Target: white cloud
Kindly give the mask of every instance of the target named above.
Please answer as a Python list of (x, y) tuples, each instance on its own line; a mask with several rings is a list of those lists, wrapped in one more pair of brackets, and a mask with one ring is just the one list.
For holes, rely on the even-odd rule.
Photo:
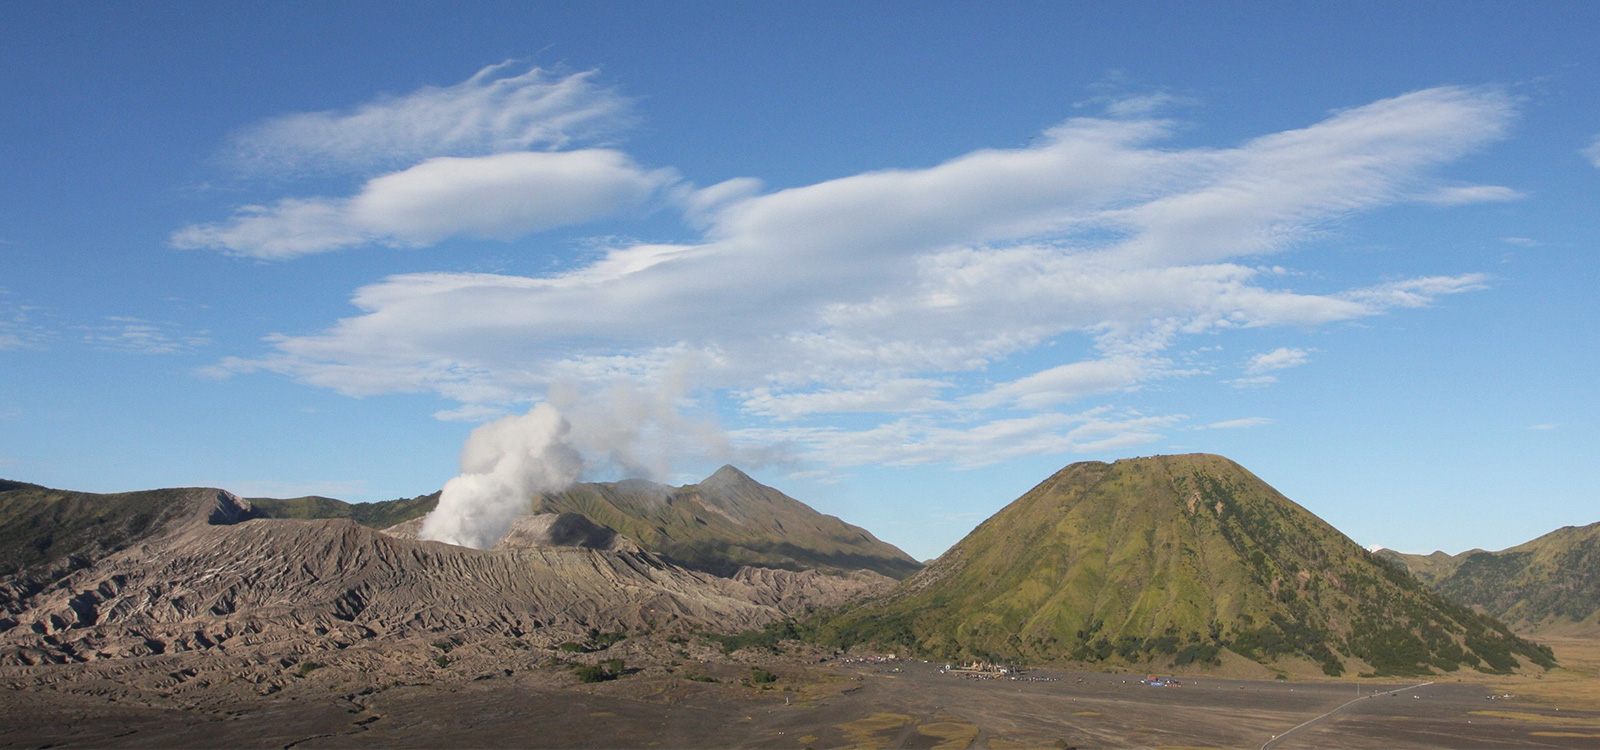
[(1108, 359), (1092, 360), (1061, 365), (997, 386), (986, 392), (969, 397), (966, 401), (974, 406), (992, 406), (1002, 404), (1013, 404), (1024, 409), (1042, 409), (1090, 396), (1134, 387), (1151, 371), (1151, 364), (1132, 357), (1117, 357)]
[(755, 443), (786, 443), (801, 446), (808, 457), (832, 466), (954, 464), (968, 469), (983, 466), (1022, 456), (1119, 450), (1159, 440), (1162, 430), (1184, 419), (1181, 415), (1158, 416), (1112, 415), (1102, 408), (1078, 414), (1047, 413), (1015, 418), (996, 419), (973, 424), (944, 425), (918, 417), (905, 418), (866, 429), (854, 430), (835, 427), (805, 427), (746, 429), (733, 432), (734, 439)]
[(935, 398), (937, 392), (950, 387), (949, 383), (930, 379), (899, 378), (856, 389), (831, 389), (802, 393), (774, 393), (767, 387), (755, 388), (743, 395), (742, 408), (749, 413), (784, 420), (791, 420), (818, 414), (913, 412), (922, 412), (949, 407)]
[(1600, 134), (1597, 134), (1589, 145), (1580, 151), (1581, 155), (1585, 157), (1595, 167), (1600, 168)]
[(84, 341), (96, 348), (134, 354), (173, 354), (187, 352), (210, 343), (208, 332), (202, 331), (191, 333), (181, 332), (175, 324), (122, 316), (110, 316), (100, 325), (82, 327)]
[(1530, 238), (1508, 236), (1500, 238), (1502, 242), (1521, 247), (1540, 247), (1543, 243)]
[(1251, 358), (1245, 369), (1245, 374), (1251, 376), (1299, 366), (1308, 361), (1309, 352), (1304, 349), (1285, 347), (1281, 347), (1272, 351), (1255, 355)]
[(1222, 421), (1209, 424), (1206, 428), (1213, 429), (1247, 429), (1269, 425), (1274, 423), (1273, 419), (1262, 417), (1251, 417), (1238, 419)]
[(1440, 296), (1484, 289), (1491, 278), (1486, 274), (1473, 273), (1450, 277), (1427, 277), (1388, 283), (1342, 293), (1341, 297), (1356, 303), (1384, 308), (1395, 307), (1421, 307), (1430, 304), (1432, 300)]
[(1558, 423), (1544, 423), (1540, 424), (1531, 425), (1526, 429), (1537, 431), (1548, 431), (1557, 429), (1561, 425)]
[(628, 124), (629, 103), (614, 92), (597, 84), (595, 70), (561, 76), (535, 67), (517, 75), (507, 75), (511, 62), (486, 67), (464, 82), (444, 87), (425, 87), (405, 95), (384, 97), (348, 110), (292, 114), (269, 121), (239, 133), (232, 139), (229, 160), (246, 171), (272, 173), (337, 170), (364, 172), (389, 170), (435, 156), (475, 156), (534, 149), (563, 148), (602, 137)]
[(1456, 186), (1440, 187), (1423, 197), (1427, 202), (1442, 206), (1468, 205), (1481, 203), (1519, 200), (1527, 196), (1519, 191), (1503, 186), (1476, 185), (1472, 186)]
[[(704, 229), (701, 239), (680, 244), (623, 244), (575, 270), (533, 278), (498, 274), (425, 273), (391, 276), (354, 293), (358, 313), (317, 334), (275, 337), (266, 357), (224, 360), (224, 370), (268, 369), (351, 394), (432, 391), (469, 404), (498, 405), (533, 399), (559, 381), (602, 389), (616, 383), (653, 384), (691, 358), (696, 386), (740, 400), (746, 417), (793, 420), (821, 413), (901, 414), (864, 431), (789, 425), (737, 432), (748, 440), (790, 441), (833, 463), (963, 461), (962, 451), (993, 451), (994, 456), (1107, 449), (1150, 441), (1176, 417), (1075, 418), (1048, 411), (1061, 403), (1130, 389), (1177, 372), (1160, 354), (1182, 336), (1237, 328), (1315, 325), (1376, 315), (1484, 286), (1481, 274), (1409, 279), (1318, 295), (1281, 288), (1294, 274), (1241, 261), (1288, 248), (1340, 217), (1430, 194), (1429, 171), (1501, 137), (1514, 114), (1509, 99), (1493, 90), (1448, 87), (1422, 91), (1336, 113), (1323, 122), (1222, 149), (1157, 146), (1170, 126), (1152, 121), (1069, 120), (1026, 148), (977, 151), (926, 169), (871, 172), (760, 195), (748, 180), (678, 197)], [(1028, 362), (1031, 372), (974, 394), (956, 378), (1003, 361)], [(1246, 367), (1255, 379), (1304, 361), (1307, 350), (1285, 347)], [(1056, 355), (1047, 345), (1066, 336), (1087, 338), (1096, 350), (1088, 356)]]
[(1278, 382), (1278, 377), (1269, 373), (1302, 365), (1308, 360), (1309, 351), (1297, 348), (1282, 347), (1272, 351), (1254, 355), (1244, 367), (1244, 377), (1226, 381), (1237, 388), (1261, 387)]
[(1191, 105), (1196, 102), (1193, 98), (1176, 95), (1165, 91), (1159, 91), (1143, 94), (1126, 95), (1108, 98), (1105, 105), (1105, 111), (1108, 116), (1121, 118), (1128, 117), (1147, 117), (1161, 110), (1180, 105)]
[(451, 236), (509, 239), (546, 229), (576, 224), (638, 208), (677, 177), (671, 170), (644, 171), (623, 154), (614, 150), (591, 149), (567, 152), (517, 152), (470, 158), (442, 157), (431, 159), (408, 169), (370, 179), (357, 196), (344, 199), (285, 199), (272, 206), (250, 206), (240, 209), (232, 220), (219, 224), (190, 225), (173, 234), (171, 241), (175, 247), (217, 249), (235, 255), (278, 260), (367, 243), (414, 247), (425, 246)]
[(10, 298), (12, 292), (0, 286), (0, 351), (40, 348), (54, 338), (52, 330), (37, 322), (38, 310), (35, 306), (13, 302)]

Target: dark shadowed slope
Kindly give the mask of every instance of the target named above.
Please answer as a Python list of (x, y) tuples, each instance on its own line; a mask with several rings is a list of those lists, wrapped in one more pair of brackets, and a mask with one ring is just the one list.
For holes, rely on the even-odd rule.
[(1392, 565), (1384, 563), (1238, 465), (1222, 457), (1198, 454), (1071, 464), (1005, 508), (881, 602), (860, 607), (822, 625), (821, 632), (838, 643), (869, 639), (904, 644), (926, 653), (1008, 659), (1184, 663), (1215, 661), (1225, 648), (1256, 661), (1308, 660), (1332, 675), (1352, 670), (1402, 674), (1471, 667), (1504, 672), (1524, 662), (1550, 663), (1549, 653), (1510, 634), (1503, 625), (1432, 593)]
[(0, 578), (26, 573), (31, 578), (46, 582), (168, 529), (175, 522), (210, 513), (222, 516), (251, 513), (249, 503), (235, 504), (217, 489), (167, 489), (111, 494), (95, 494), (52, 489), (25, 483), (0, 480)]

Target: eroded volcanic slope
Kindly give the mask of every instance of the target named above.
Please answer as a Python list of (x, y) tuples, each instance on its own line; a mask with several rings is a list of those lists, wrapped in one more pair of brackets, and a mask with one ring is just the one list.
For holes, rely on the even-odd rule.
[(691, 567), (726, 574), (746, 565), (797, 570), (808, 569), (843, 571), (866, 569), (902, 580), (921, 568), (921, 564), (893, 545), (880, 541), (864, 529), (819, 512), (773, 488), (758, 483), (735, 467), (725, 466), (700, 483), (676, 488), (641, 480), (575, 485), (565, 492), (542, 495), (535, 500), (536, 512), (578, 512), (636, 541), (641, 545)]
[[(533, 501), (532, 514), (577, 513), (618, 532), (644, 548), (688, 567), (729, 576), (744, 566), (839, 572), (868, 570), (901, 580), (921, 569), (921, 564), (896, 547), (878, 539), (866, 530), (819, 512), (773, 488), (757, 482), (735, 467), (725, 466), (700, 483), (676, 487), (638, 479), (609, 483), (579, 483), (562, 492), (539, 495)], [(353, 505), (320, 496), (286, 500), (252, 499), (257, 508), (268, 516), (290, 518), (348, 518), (379, 529), (422, 518), (437, 505), (438, 493), (415, 498)]]
[[(249, 502), (217, 489), (181, 489), (99, 496), (11, 484), (0, 496), (7, 537), (30, 552), (12, 554), (0, 583), (0, 663), (27, 664), (133, 657), (154, 653), (245, 648), (303, 652), (460, 633), (513, 637), (548, 646), (595, 632), (753, 628), (880, 589), (891, 581), (877, 574), (825, 575), (817, 571), (755, 570), (724, 577), (687, 569), (592, 529), (573, 536), (574, 519), (534, 519), (522, 544), (486, 551), (398, 538), (347, 520), (259, 519)], [(548, 546), (556, 537), (573, 537), (569, 546)], [(604, 536), (603, 549), (583, 545)]]
[(858, 607), (819, 625), (822, 636), (841, 644), (867, 640), (902, 644), (925, 654), (1046, 662), (1069, 659), (1133, 664), (1215, 662), (1232, 652), (1262, 663), (1313, 663), (1330, 675), (1352, 671), (1403, 674), (1472, 667), (1503, 672), (1530, 663), (1551, 664), (1550, 652), (1512, 635), (1503, 625), (1429, 591), (1394, 566), (1382, 561), (1236, 464), (1219, 456), (1196, 454), (1073, 464), (1063, 469), (1002, 510), (884, 600)]
[(1380, 554), (1405, 566), (1419, 580), (1437, 592), (1456, 601), (1482, 609), (1489, 614), (1528, 631), (1600, 634), (1600, 523), (1578, 527), (1564, 527), (1523, 544), (1496, 552), (1473, 550), (1452, 556), (1440, 551), (1427, 555), (1414, 555), (1384, 550)]

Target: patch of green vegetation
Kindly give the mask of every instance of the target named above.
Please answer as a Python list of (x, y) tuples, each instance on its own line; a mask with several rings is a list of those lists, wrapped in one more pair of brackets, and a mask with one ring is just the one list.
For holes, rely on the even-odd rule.
[(775, 683), (778, 679), (778, 675), (759, 667), (752, 666), (750, 679), (752, 683), (760, 684)]
[(95, 558), (118, 551), (158, 532), (193, 511), (193, 489), (168, 489), (103, 495), (56, 490), (24, 483), (0, 481), (0, 550), (0, 576), (14, 575), (30, 569), (43, 574), (42, 568), (55, 564), (48, 578), (55, 578), (92, 563)]
[(786, 620), (781, 622), (769, 624), (759, 629), (743, 631), (735, 634), (701, 633), (697, 634), (722, 646), (724, 653), (730, 653), (746, 648), (756, 648), (776, 652), (778, 643), (785, 640), (804, 640), (804, 636), (794, 620)]
[(320, 663), (312, 661), (301, 662), (297, 670), (297, 675), (304, 678), (312, 672), (325, 666)]
[(608, 659), (593, 665), (573, 665), (573, 671), (580, 683), (593, 683), (614, 680), (626, 674), (625, 662), (621, 659)]
[(590, 653), (605, 650), (628, 637), (627, 632), (602, 632), (592, 628), (588, 632), (587, 637), (583, 640), (565, 642), (559, 645), (558, 649), (573, 653)]
[(1600, 610), (1600, 522), (1582, 527), (1567, 527), (1501, 552), (1475, 552), (1457, 556), (1455, 568), (1432, 584), (1435, 591), (1457, 602), (1482, 608), (1495, 617), (1509, 622), (1540, 625), (1556, 621), (1583, 622)]
[(427, 495), (378, 502), (353, 504), (327, 497), (311, 496), (285, 499), (269, 498), (249, 498), (252, 505), (263, 517), (305, 519), (345, 518), (372, 528), (382, 529), (426, 515), (437, 506), (439, 492)]

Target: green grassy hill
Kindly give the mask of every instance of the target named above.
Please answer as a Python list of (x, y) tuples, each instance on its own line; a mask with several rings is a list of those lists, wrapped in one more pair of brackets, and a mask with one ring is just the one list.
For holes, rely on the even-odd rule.
[(996, 514), (884, 600), (848, 611), (816, 625), (821, 638), (843, 646), (868, 640), (945, 658), (973, 657), (1041, 663), (1069, 660), (1139, 664), (1216, 663), (1228, 650), (1260, 663), (1307, 659), (1332, 676), (1353, 669), (1379, 674), (1418, 674), (1467, 666), (1501, 673), (1518, 667), (1520, 661), (1551, 665), (1551, 653), (1511, 634), (1505, 626), (1427, 590), (1401, 570), (1382, 561), (1233, 462), (1218, 456), (1196, 454), (1074, 464), (1065, 468)]
[(427, 495), (379, 502), (353, 504), (321, 496), (309, 496), (286, 499), (264, 498), (249, 498), (261, 517), (310, 519), (329, 518), (347, 518), (369, 527), (383, 529), (427, 514), (437, 505), (439, 492)]
[(75, 558), (84, 565), (100, 556), (119, 550), (161, 531), (174, 522), (188, 517), (194, 509), (186, 500), (191, 491), (171, 489), (101, 495), (52, 489), (30, 484), (0, 480), (0, 578)]
[(1460, 603), (1481, 608), (1490, 615), (1529, 630), (1559, 629), (1568, 631), (1581, 624), (1600, 635), (1595, 626), (1600, 618), (1600, 523), (1579, 527), (1565, 527), (1525, 543), (1496, 553), (1476, 549), (1453, 556), (1438, 551), (1428, 556), (1392, 553), (1388, 555), (1430, 588)]

